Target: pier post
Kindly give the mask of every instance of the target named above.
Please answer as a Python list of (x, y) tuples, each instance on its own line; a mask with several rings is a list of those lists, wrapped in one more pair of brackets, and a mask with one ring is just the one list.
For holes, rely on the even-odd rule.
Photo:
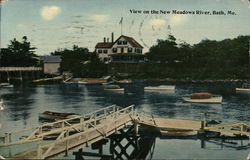
[(7, 72), (7, 80), (9, 84), (10, 82), (10, 78), (8, 70)]
[(4, 143), (6, 143), (4, 144), (8, 143), (9, 137), (8, 139), (9, 134), (7, 133), (5, 133)]
[(138, 122), (136, 121), (134, 122), (134, 126), (135, 136), (139, 135), (138, 134)]
[(20, 70), (19, 75), (20, 73), (20, 79), (22, 83), (23, 81), (22, 72)]

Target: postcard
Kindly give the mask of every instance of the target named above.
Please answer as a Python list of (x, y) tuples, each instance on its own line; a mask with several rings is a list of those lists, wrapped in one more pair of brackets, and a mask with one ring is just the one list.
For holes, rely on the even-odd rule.
[(220, 159), (245, 159), (250, 160), (250, 114), (249, 101), (250, 95), (249, 48), (250, 4), (249, 0), (94, 0), (0, 0), (0, 127), (0, 159), (73, 159), (77, 160), (88, 159), (207, 159), (215, 160)]

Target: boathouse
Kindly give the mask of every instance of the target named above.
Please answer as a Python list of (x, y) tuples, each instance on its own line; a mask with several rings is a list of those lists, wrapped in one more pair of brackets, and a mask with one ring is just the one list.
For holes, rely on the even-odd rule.
[(114, 39), (114, 35), (112, 32), (111, 37), (111, 42), (109, 42), (109, 38), (104, 38), (104, 41), (102, 42), (97, 43), (97, 44), (95, 47), (95, 51), (98, 55), (101, 60), (107, 63), (112, 62), (116, 63), (117, 62), (127, 62), (125, 63), (134, 62), (143, 62), (145, 56), (141, 53), (143, 53), (143, 46), (137, 42), (134, 38), (123, 35), (121, 35), (115, 42)]
[(41, 61), (43, 61), (43, 64), (44, 74), (57, 75), (59, 74), (59, 69), (61, 61), (61, 57), (59, 56), (43, 56), (42, 58), (41, 56)]

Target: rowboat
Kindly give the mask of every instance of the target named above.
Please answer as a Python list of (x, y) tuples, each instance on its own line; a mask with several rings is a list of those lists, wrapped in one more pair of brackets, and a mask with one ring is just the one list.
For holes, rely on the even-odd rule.
[(79, 80), (78, 79), (78, 84), (100, 84), (107, 83), (107, 79), (95, 78), (84, 78)]
[(161, 136), (176, 137), (183, 137), (196, 136), (198, 132), (199, 131), (193, 130), (180, 130), (166, 131), (160, 130)]
[(132, 80), (128, 80), (124, 79), (126, 80), (115, 80), (114, 83), (121, 84), (131, 84), (132, 82)]
[(155, 91), (159, 90), (160, 91), (171, 90), (175, 90), (175, 86), (169, 85), (162, 85), (158, 86), (152, 86), (144, 87), (144, 90), (149, 91)]
[(42, 120), (52, 120), (50, 121), (64, 119), (73, 118), (79, 115), (75, 114), (76, 113), (62, 113), (49, 111), (45, 111), (45, 112), (39, 114), (39, 119)]
[(13, 88), (15, 86), (9, 83), (0, 83), (0, 88)]
[(184, 97), (182, 98), (185, 102), (196, 103), (222, 103), (222, 96), (216, 96), (209, 93), (193, 93), (192, 95), (188, 97)]
[(241, 88), (236, 88), (236, 93), (238, 93), (241, 94), (239, 93), (246, 94), (250, 94), (250, 84), (244, 83)]
[(107, 85), (104, 89), (104, 90), (115, 91), (124, 91), (124, 88), (122, 88), (118, 85)]

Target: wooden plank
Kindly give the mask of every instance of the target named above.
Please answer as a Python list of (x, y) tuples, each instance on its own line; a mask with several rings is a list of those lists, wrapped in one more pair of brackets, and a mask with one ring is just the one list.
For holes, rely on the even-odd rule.
[(154, 120), (151, 119), (153, 118), (148, 117), (148, 119), (145, 119), (145, 117), (142, 121), (138, 122), (142, 124), (150, 125), (159, 129), (164, 130), (178, 129), (185, 130), (200, 130), (201, 126), (201, 121), (189, 120), (178, 119), (162, 118), (154, 118)]
[[(98, 132), (96, 128), (92, 128), (92, 129), (86, 132), (78, 133), (74, 135), (68, 137), (58, 141), (55, 146), (48, 155), (44, 155), (46, 156), (41, 158), (43, 158), (50, 157), (62, 152), (64, 152), (66, 149), (66, 140), (68, 140), (68, 148), (73, 148), (84, 143), (88, 143), (87, 142), (90, 144), (95, 142), (99, 140), (104, 138), (104, 136)], [(106, 134), (108, 136), (114, 133), (117, 128), (118, 130), (124, 127), (129, 123), (132, 123), (132, 119), (130, 118), (129, 114), (122, 114), (114, 121), (107, 121), (103, 124), (97, 125), (98, 129), (104, 131)], [(31, 151), (29, 151), (15, 156), (12, 158), (40, 158), (42, 157), (37, 157), (37, 151), (35, 150)], [(50, 144), (46, 146), (41, 147), (43, 148), (43, 150), (42, 152), (44, 152), (53, 144)], [(114, 124), (115, 123), (118, 125), (114, 126)], [(109, 128), (109, 130), (106, 129)], [(107, 126), (108, 124), (108, 128)]]

